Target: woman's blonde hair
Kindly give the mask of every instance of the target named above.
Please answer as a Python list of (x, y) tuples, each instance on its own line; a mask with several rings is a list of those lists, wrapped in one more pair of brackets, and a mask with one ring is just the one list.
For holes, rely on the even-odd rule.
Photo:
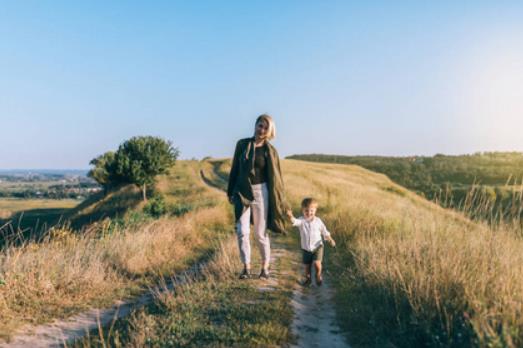
[(274, 122), (271, 116), (267, 114), (263, 114), (257, 117), (255, 124), (255, 128), (259, 122), (264, 121), (266, 122), (268, 126), (267, 133), (267, 140), (271, 140), (275, 138), (276, 136), (276, 127)]

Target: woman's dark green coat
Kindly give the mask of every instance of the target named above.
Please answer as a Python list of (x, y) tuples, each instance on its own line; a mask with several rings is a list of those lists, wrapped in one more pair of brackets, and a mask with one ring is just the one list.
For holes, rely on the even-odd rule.
[[(239, 140), (236, 146), (229, 178), (227, 193), (232, 199), (234, 205), (236, 222), (238, 221), (242, 214), (249, 206), (254, 199), (250, 179), (250, 175), (254, 173), (254, 162), (255, 148), (254, 137)], [(282, 178), (278, 153), (272, 144), (267, 142), (268, 158), (268, 176), (269, 210), (268, 215), (267, 228), (274, 232), (281, 233), (286, 233), (285, 228), (285, 213), (288, 207), (285, 200), (283, 180)]]

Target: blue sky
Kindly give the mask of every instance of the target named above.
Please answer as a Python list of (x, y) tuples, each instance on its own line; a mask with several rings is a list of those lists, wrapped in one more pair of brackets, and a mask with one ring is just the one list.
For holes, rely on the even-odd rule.
[(3, 133), (0, 139), (0, 168), (86, 168), (90, 159), (106, 151), (115, 149), (124, 140), (135, 135), (157, 135), (171, 140), (181, 151), (181, 158), (231, 156), (236, 139), (251, 135), (254, 119), (263, 111), (272, 114), (277, 124), (278, 137), (274, 142), (282, 156), (298, 153), (314, 153), (404, 155), (445, 153), (454, 154), (496, 150), (523, 150), (523, 3), (515, 1), (441, 1), (369, 2), (329, 1), (83, 1), (2, 1), (0, 9), (0, 117)]

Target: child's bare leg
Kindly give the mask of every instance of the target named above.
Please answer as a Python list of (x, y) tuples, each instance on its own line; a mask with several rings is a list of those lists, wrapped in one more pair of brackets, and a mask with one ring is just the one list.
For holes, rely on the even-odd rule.
[(311, 266), (313, 265), (309, 264), (304, 264), (304, 275), (306, 279), (311, 277)]
[(309, 286), (311, 283), (311, 264), (304, 264), (304, 279), (302, 283), (300, 283), (304, 286)]
[(314, 261), (314, 265), (316, 274), (316, 283), (319, 285), (321, 285), (322, 281), (322, 265), (321, 261)]

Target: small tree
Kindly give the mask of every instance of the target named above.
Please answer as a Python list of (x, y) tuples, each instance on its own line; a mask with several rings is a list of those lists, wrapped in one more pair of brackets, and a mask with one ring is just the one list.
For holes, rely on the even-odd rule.
[(120, 145), (115, 155), (115, 173), (126, 182), (136, 184), (142, 191), (144, 201), (147, 201), (147, 186), (154, 184), (156, 176), (168, 172), (169, 168), (174, 165), (179, 153), (178, 148), (173, 148), (171, 142), (158, 137), (146, 136), (140, 136), (129, 139)]
[(104, 194), (106, 194), (109, 189), (117, 184), (117, 177), (115, 173), (115, 154), (113, 151), (109, 151), (91, 160), (89, 164), (95, 166), (86, 174), (93, 179), (104, 188)]

